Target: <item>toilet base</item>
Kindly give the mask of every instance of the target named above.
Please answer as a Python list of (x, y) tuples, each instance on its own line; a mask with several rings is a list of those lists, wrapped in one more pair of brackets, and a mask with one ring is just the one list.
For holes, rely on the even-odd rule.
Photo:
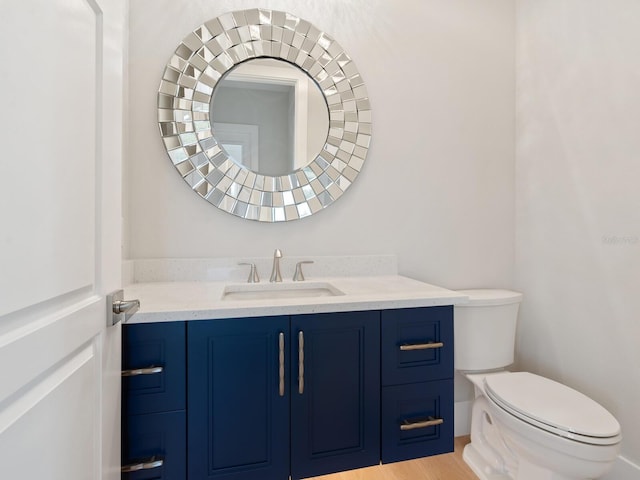
[(463, 453), (463, 458), (481, 480), (514, 480), (517, 469), (517, 457), (506, 443), (501, 431), (494, 422), (491, 415), (487, 398), (481, 395), (474, 400), (472, 408), (471, 437), (471, 443), (465, 446)]
[(518, 467), (518, 472), (515, 480), (576, 480), (576, 477), (571, 478), (538, 466), (530, 463), (521, 458)]
[(477, 477), (481, 480), (514, 480), (506, 474), (498, 473), (489, 467), (484, 459), (478, 452), (473, 444), (467, 444), (463, 451), (463, 459)]
[(472, 443), (466, 445), (463, 451), (463, 459), (477, 477), (481, 480), (575, 480), (575, 478), (567, 477), (530, 463), (520, 457), (514, 474), (507, 471), (500, 471), (500, 467), (491, 466), (484, 456), (480, 453)]

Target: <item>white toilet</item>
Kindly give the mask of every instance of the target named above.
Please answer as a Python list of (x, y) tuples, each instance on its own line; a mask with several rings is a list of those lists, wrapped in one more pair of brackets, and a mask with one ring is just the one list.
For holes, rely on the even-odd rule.
[(454, 307), (455, 354), (455, 368), (474, 384), (475, 395), (471, 421), (471, 442), (464, 449), (463, 458), (481, 480), (575, 480), (598, 479), (610, 469), (618, 454), (621, 440), (620, 424), (606, 409), (588, 397), (566, 386), (546, 378), (526, 372), (511, 373), (502, 369), (513, 363), (517, 316), (522, 294), (506, 290), (478, 289), (459, 292), (469, 296), (469, 303)]

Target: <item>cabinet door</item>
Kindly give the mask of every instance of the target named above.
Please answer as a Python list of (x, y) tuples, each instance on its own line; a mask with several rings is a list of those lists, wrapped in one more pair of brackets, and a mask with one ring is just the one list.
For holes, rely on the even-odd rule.
[(297, 479), (378, 464), (380, 459), (380, 375), (379, 371), (380, 347), (380, 312), (348, 312), (342, 313), (303, 315), (291, 317), (291, 346), (292, 371), (291, 380), (291, 477)]
[(188, 322), (188, 478), (192, 480), (216, 479), (221, 480), (287, 480), (289, 472), (289, 393), (283, 384), (289, 373), (286, 364), (289, 359), (283, 358), (285, 370), (281, 370), (280, 337), (287, 342), (289, 324), (288, 317), (252, 318), (198, 321)]

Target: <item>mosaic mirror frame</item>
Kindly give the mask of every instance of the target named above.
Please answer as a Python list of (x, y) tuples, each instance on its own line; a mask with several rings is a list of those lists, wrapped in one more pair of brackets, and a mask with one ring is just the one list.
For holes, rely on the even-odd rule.
[[(226, 13), (203, 24), (183, 39), (165, 68), (158, 92), (158, 121), (165, 148), (173, 164), (187, 184), (200, 196), (221, 210), (242, 218), (264, 222), (280, 222), (304, 218), (324, 209), (340, 197), (353, 182), (364, 165), (371, 140), (371, 109), (366, 87), (353, 61), (334, 39), (305, 20), (285, 12), (263, 9), (252, 9)], [(238, 164), (229, 157), (216, 138), (210, 120), (211, 98), (218, 81), (235, 66), (249, 60), (265, 57), (283, 60), (299, 67), (315, 81), (324, 95), (329, 111), (329, 130), (323, 147), (309, 164), (288, 174), (277, 176), (262, 175)]]

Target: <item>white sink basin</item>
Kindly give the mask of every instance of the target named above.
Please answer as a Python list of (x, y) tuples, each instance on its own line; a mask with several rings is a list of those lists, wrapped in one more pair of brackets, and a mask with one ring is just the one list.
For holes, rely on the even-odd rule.
[(227, 285), (224, 289), (221, 300), (228, 301), (259, 300), (324, 297), (337, 296), (344, 295), (344, 293), (329, 283), (325, 282), (298, 282), (295, 283), (244, 284), (232, 285)]

